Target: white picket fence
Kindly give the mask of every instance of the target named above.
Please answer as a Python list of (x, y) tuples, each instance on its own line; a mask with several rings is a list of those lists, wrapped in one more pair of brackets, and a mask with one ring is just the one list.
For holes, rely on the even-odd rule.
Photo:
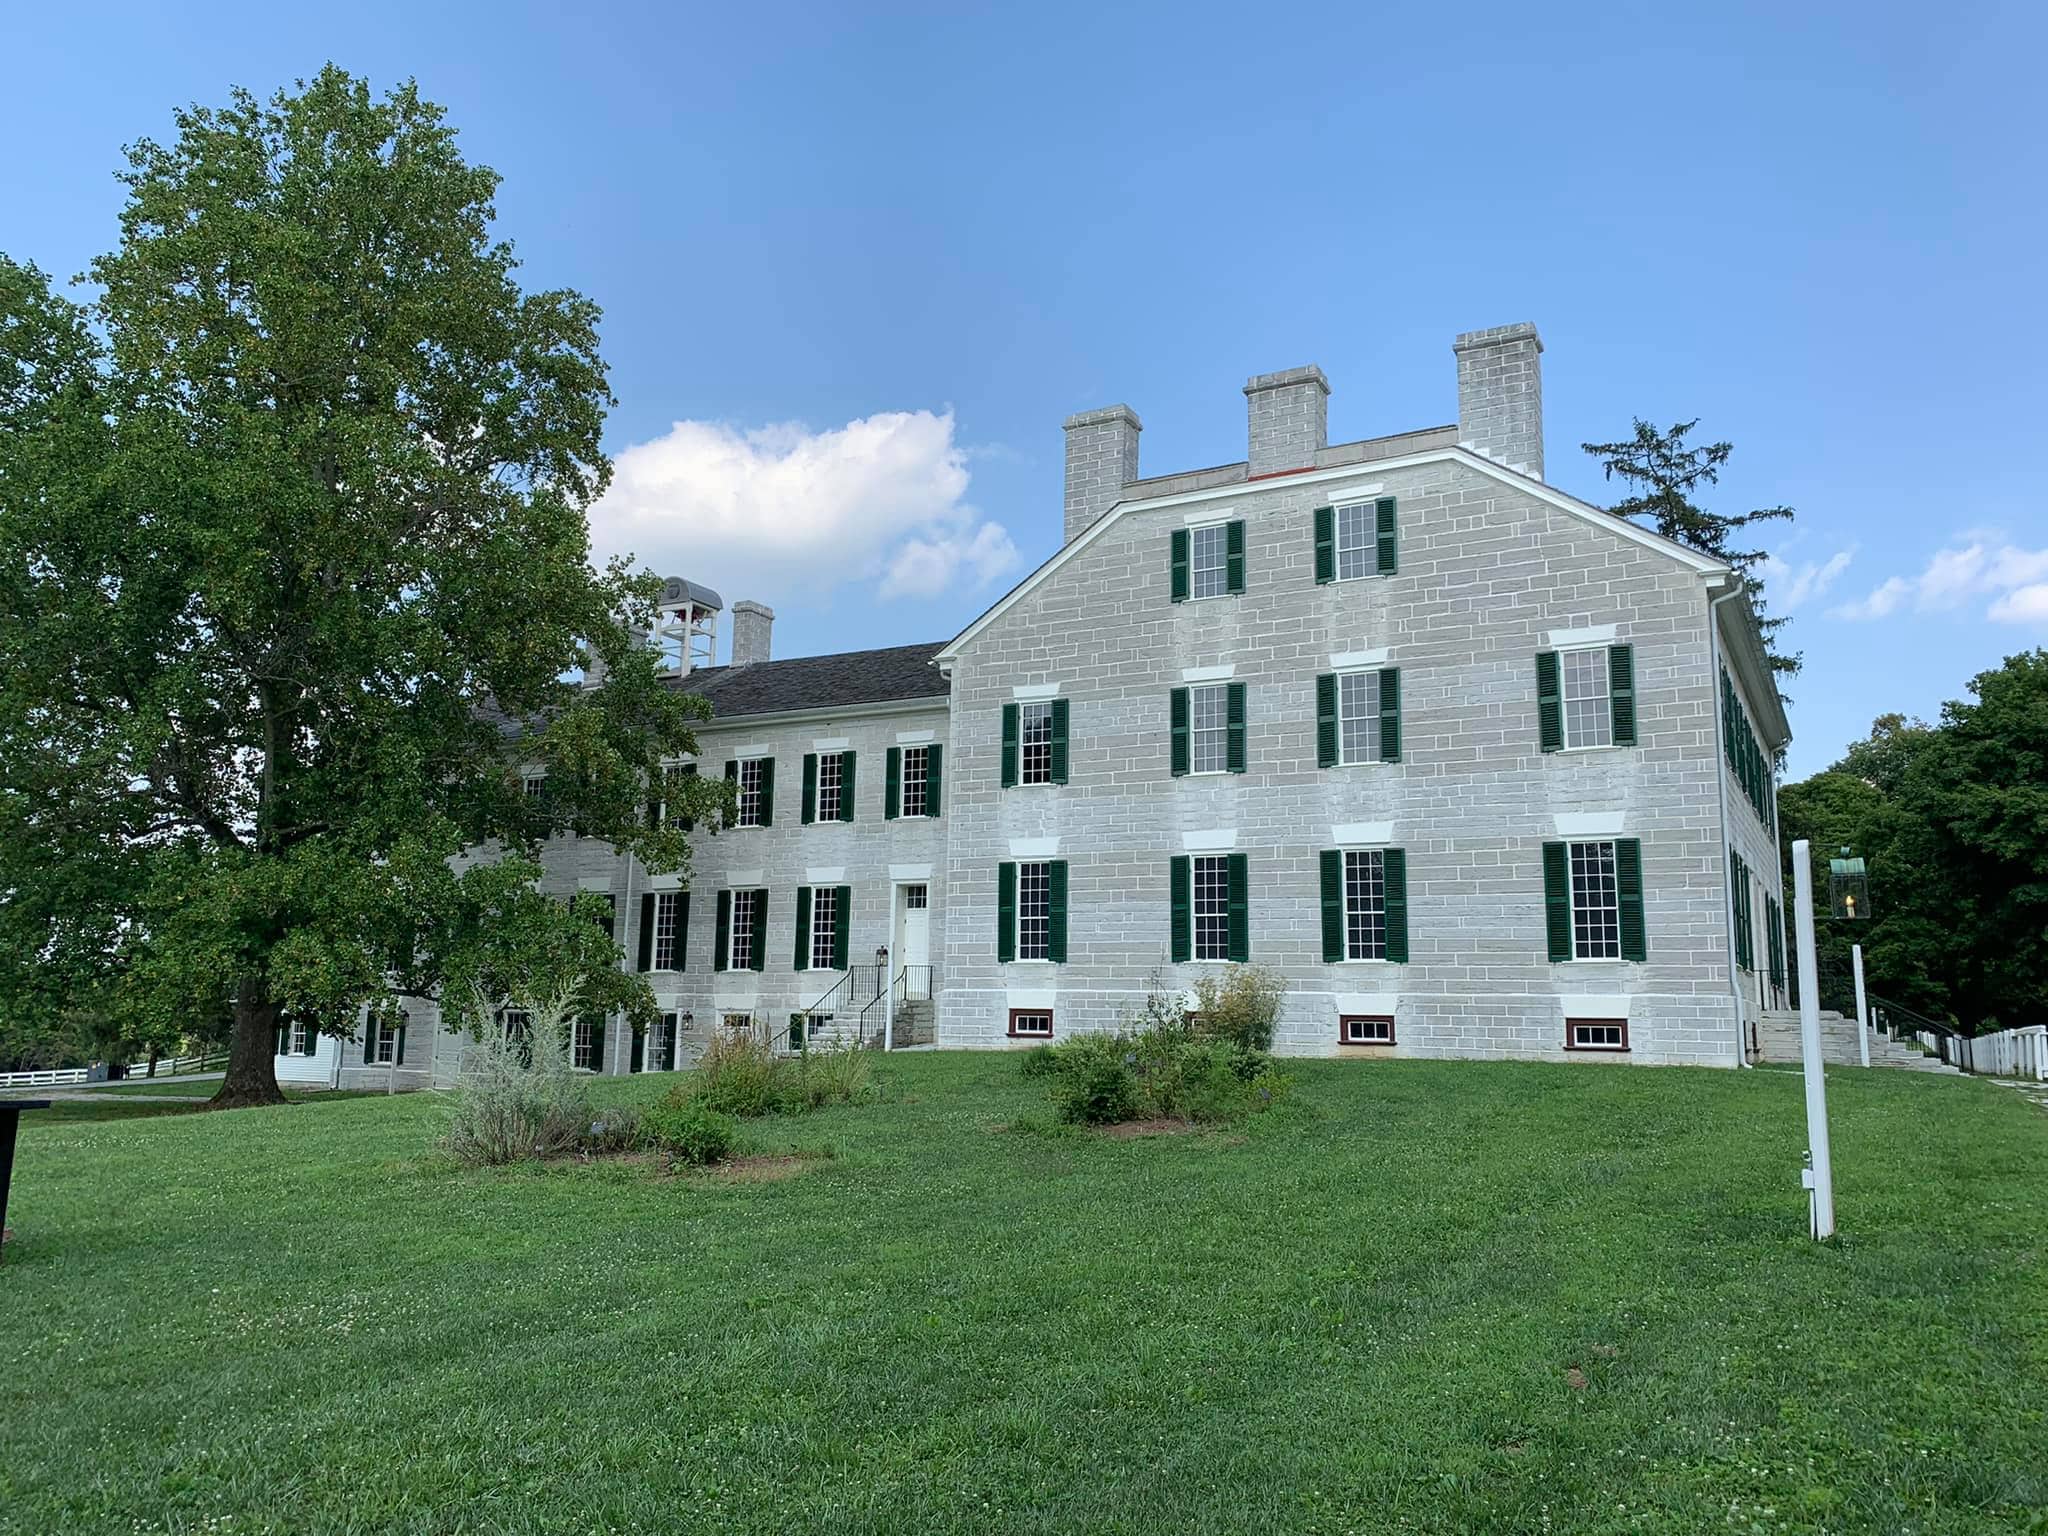
[[(52, 1087), (86, 1083), (91, 1080), (89, 1067), (0, 1073), (0, 1089)], [(160, 1058), (157, 1063), (156, 1079), (224, 1068), (228, 1059), (225, 1051), (211, 1054), (174, 1058)], [(130, 1080), (148, 1080), (149, 1063), (146, 1059), (128, 1066), (127, 1075)]]
[(1954, 1036), (1943, 1039), (1927, 1031), (1916, 1032), (1916, 1038), (1943, 1059), (1970, 1072), (2048, 1082), (2048, 1026), (2038, 1025), (1999, 1031), (1974, 1037)]

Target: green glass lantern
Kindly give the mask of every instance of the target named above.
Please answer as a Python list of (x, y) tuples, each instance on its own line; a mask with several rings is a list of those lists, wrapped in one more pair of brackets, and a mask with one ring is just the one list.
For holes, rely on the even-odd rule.
[(1842, 856), (1830, 860), (1830, 888), (1832, 917), (1846, 920), (1867, 920), (1870, 912), (1868, 880), (1865, 862), (1861, 857), (1850, 856), (1845, 848)]

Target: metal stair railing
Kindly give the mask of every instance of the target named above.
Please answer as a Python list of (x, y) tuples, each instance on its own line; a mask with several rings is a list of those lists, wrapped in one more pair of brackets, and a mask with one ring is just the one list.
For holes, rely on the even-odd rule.
[(1883, 1028), (1895, 1039), (1903, 1031), (1915, 1037), (1931, 1036), (1935, 1054), (1944, 1062), (1967, 1071), (1972, 1070), (1968, 1038), (1948, 1023), (1934, 1019), (1906, 1006), (1873, 994), (1867, 994), (1873, 1027)]
[(873, 964), (849, 966), (841, 980), (809, 1006), (793, 1015), (778, 1035), (771, 1036), (767, 1042), (771, 1049), (804, 1051), (813, 1041), (821, 1019), (835, 1020), (856, 1008), (856, 1038), (867, 1012), (881, 995), (881, 968)]

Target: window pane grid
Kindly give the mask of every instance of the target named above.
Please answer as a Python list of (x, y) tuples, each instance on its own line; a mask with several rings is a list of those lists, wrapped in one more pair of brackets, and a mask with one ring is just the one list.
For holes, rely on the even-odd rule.
[(1381, 960), (1385, 958), (1386, 936), (1383, 854), (1378, 851), (1358, 851), (1345, 854), (1346, 955), (1349, 960)]
[(1198, 960), (1226, 960), (1229, 955), (1228, 930), (1228, 858), (1220, 856), (1206, 856), (1193, 859), (1193, 920), (1194, 958)]
[(928, 908), (928, 887), (923, 884), (905, 886), (905, 904), (907, 910), (923, 910)]
[(1373, 504), (1364, 503), (1338, 507), (1335, 512), (1336, 528), (1337, 577), (1342, 580), (1371, 574), (1376, 568), (1377, 538)]
[(1193, 529), (1191, 535), (1191, 593), (1194, 598), (1203, 598), (1226, 594), (1228, 588), (1227, 551), (1227, 524), (1215, 524)]
[(581, 1069), (596, 1070), (598, 1065), (595, 1053), (592, 1021), (587, 1017), (579, 1017), (572, 1023), (572, 1065)]
[(676, 970), (676, 941), (681, 892), (660, 892), (654, 896), (654, 933), (652, 947), (652, 968), (658, 970)]
[(743, 890), (733, 892), (731, 906), (728, 964), (730, 969), (746, 969), (751, 967), (753, 933), (756, 920), (756, 905), (759, 895), (757, 891)]
[(1018, 867), (1017, 917), (1017, 958), (1021, 960), (1044, 960), (1049, 958), (1050, 894), (1049, 863), (1021, 863)]
[(813, 890), (811, 908), (810, 962), (812, 969), (833, 969), (836, 961), (836, 929), (838, 892), (836, 887), (818, 887)]
[(1561, 656), (1565, 745), (1569, 748), (1608, 746), (1612, 744), (1612, 720), (1609, 699), (1609, 663), (1607, 649), (1565, 651)]
[(1027, 1011), (1017, 1011), (1012, 1014), (1012, 1035), (1023, 1037), (1050, 1037), (1053, 1032), (1053, 1021), (1051, 1012)]
[(1349, 764), (1378, 761), (1381, 753), (1380, 726), (1380, 679), (1379, 672), (1371, 670), (1338, 674), (1339, 762)]
[(1051, 782), (1052, 748), (1052, 705), (1048, 702), (1022, 704), (1020, 711), (1021, 784), (1045, 784)]
[(662, 1070), (668, 1061), (671, 1042), (677, 1025), (677, 1015), (672, 1012), (661, 1013), (649, 1031), (642, 1065), (644, 1070)]
[(1620, 955), (1620, 914), (1615, 849), (1613, 842), (1572, 843), (1570, 847), (1571, 889), (1575, 959), (1618, 959)]
[(816, 794), (816, 818), (821, 821), (834, 821), (840, 818), (843, 759), (838, 752), (819, 755), (817, 767)]
[(1227, 685), (1190, 688), (1189, 693), (1191, 768), (1194, 773), (1220, 773), (1228, 771), (1228, 750)]
[(902, 755), (900, 791), (900, 814), (904, 817), (921, 817), (926, 815), (929, 751), (928, 747), (906, 748)]
[(738, 766), (738, 807), (737, 826), (760, 826), (763, 806), (763, 760), (757, 758), (741, 759)]

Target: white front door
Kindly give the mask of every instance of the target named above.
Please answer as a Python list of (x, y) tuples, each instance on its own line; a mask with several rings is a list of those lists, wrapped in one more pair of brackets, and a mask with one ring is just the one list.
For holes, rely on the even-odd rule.
[(903, 893), (900, 936), (896, 960), (896, 969), (929, 966), (929, 928), (928, 885), (914, 884), (901, 887)]

